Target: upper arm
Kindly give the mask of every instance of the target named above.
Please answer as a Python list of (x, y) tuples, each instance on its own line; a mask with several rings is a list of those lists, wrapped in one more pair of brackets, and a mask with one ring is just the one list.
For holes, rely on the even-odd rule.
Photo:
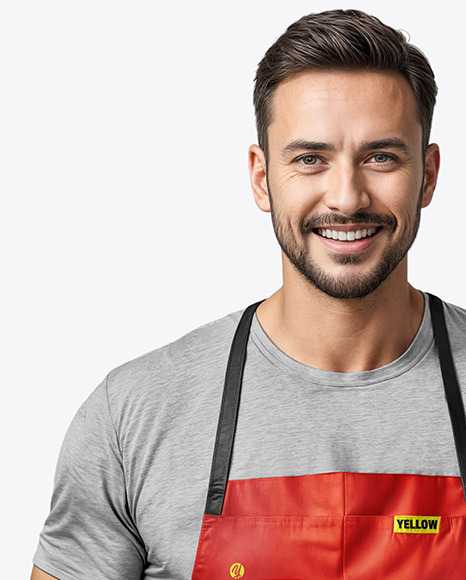
[(53, 579), (51, 580), (56, 580), (56, 578), (55, 577), (48, 574), (39, 568), (38, 569), (35, 565), (32, 572), (31, 579), (32, 580), (48, 580)]
[[(64, 439), (57, 466), (51, 510), (40, 536), (38, 548), (33, 561), (37, 567), (49, 570), (61, 580), (86, 580), (90, 578), (112, 580), (139, 580), (145, 565), (145, 550), (127, 503), (127, 493), (124, 469), (119, 444), (108, 406), (106, 383), (104, 382), (94, 391), (75, 416)], [(40, 580), (52, 577), (40, 571), (34, 572), (33, 580)]]

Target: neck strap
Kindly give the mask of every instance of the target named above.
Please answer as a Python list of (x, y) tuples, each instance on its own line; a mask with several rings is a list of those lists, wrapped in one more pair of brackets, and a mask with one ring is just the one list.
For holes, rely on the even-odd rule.
[(246, 358), (247, 346), (250, 328), (254, 314), (261, 301), (247, 307), (241, 318), (235, 333), (230, 351), (226, 373), (213, 457), (205, 513), (213, 515), (221, 515), (230, 468), (240, 400), (243, 374)]
[(445, 321), (444, 308), (442, 301), (434, 295), (428, 294), (434, 334), (439, 357), (446, 398), (451, 421), (459, 467), (465, 499), (466, 501), (466, 419), (463, 401), (452, 356), (450, 343)]

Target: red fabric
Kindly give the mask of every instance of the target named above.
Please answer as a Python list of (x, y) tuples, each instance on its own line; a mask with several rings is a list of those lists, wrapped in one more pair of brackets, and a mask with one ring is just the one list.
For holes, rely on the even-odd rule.
[[(451, 477), (387, 474), (332, 473), (307, 476), (229, 481), (222, 516), (205, 515), (192, 580), (218, 580), (236, 578), (246, 580), (306, 580), (311, 579), (382, 580), (464, 580), (466, 576), (466, 506), (460, 478)], [(395, 533), (394, 516), (441, 516), (438, 533)], [(240, 569), (242, 576), (235, 574)]]

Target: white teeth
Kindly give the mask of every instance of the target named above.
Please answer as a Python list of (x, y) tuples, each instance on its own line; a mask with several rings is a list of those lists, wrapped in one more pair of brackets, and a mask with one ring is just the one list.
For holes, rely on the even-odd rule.
[(352, 241), (357, 240), (371, 236), (377, 231), (376, 228), (365, 228), (361, 230), (355, 230), (346, 232), (338, 230), (324, 229), (317, 229), (319, 235), (326, 238), (341, 241)]

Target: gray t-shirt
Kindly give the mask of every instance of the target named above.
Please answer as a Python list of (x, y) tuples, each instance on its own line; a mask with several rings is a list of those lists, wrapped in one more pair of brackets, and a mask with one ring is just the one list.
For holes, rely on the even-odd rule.
[[(191, 577), (204, 509), (226, 365), (232, 338), (242, 312), (236, 312), (191, 332), (175, 342), (132, 361), (110, 372), (79, 410), (66, 435), (58, 462), (51, 512), (45, 524), (33, 563), (60, 580), (136, 580), (154, 578), (185, 580)], [(368, 372), (338, 373), (309, 368), (288, 357), (271, 342), (255, 317), (252, 323), (230, 479), (235, 479), (337, 472), (400, 473), (459, 476), (458, 465), (428, 307), (419, 330), (409, 349), (397, 361)], [(465, 398), (466, 374), (466, 310), (447, 304), (446, 317), (457, 372)]]

